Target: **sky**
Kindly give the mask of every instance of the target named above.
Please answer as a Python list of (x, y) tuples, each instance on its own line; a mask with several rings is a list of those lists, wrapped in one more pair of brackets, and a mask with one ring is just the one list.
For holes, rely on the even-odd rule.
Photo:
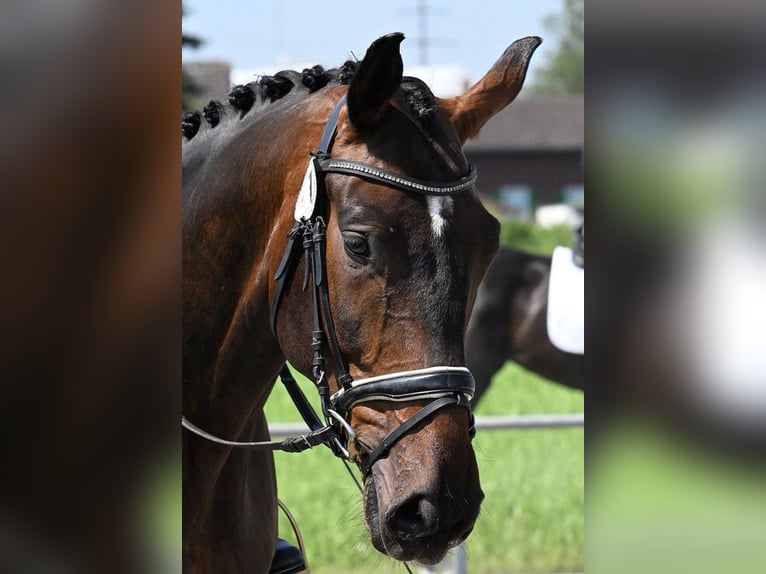
[[(361, 60), (370, 42), (389, 32), (403, 32), (406, 37), (401, 49), (405, 67), (420, 65), (418, 13), (416, 0), (360, 1), (338, 0), (183, 0), (186, 14), (183, 20), (183, 32), (200, 38), (206, 43), (197, 50), (183, 49), (183, 61), (216, 59), (228, 61), (234, 70), (274, 66), (293, 61), (335, 67), (354, 56)], [(430, 39), (425, 56), (429, 65), (456, 65), (466, 70), (474, 81), (483, 76), (512, 41), (525, 36), (537, 35), (543, 38), (543, 44), (537, 51), (530, 66), (530, 78), (556, 47), (557, 40), (544, 24), (545, 16), (562, 11), (563, 0), (473, 0), (427, 0), (426, 37)]]

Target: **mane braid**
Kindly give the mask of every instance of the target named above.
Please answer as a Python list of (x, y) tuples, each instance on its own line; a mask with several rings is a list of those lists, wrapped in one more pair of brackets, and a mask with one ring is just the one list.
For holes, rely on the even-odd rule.
[(401, 88), (404, 102), (413, 113), (418, 120), (423, 124), (436, 114), (436, 103), (433, 94), (426, 84), (420, 79), (412, 77), (404, 77), (402, 81)]
[(188, 111), (183, 113), (182, 118), (182, 134), (189, 140), (195, 136), (199, 129), (201, 121), (200, 112), (198, 111)]
[(203, 115), (211, 127), (215, 127), (220, 121), (221, 114), (223, 110), (223, 104), (216, 100), (211, 100), (205, 107), (203, 110)]
[(248, 112), (255, 102), (255, 93), (249, 85), (236, 85), (231, 91), (228, 96), (228, 100), (230, 104), (241, 112), (240, 119)]
[(259, 82), (263, 90), (263, 97), (272, 103), (288, 94), (294, 88), (294, 83), (287, 77), (277, 75), (275, 76), (265, 76), (261, 78)]
[(309, 89), (310, 94), (311, 93), (315, 92), (324, 87), (329, 83), (332, 78), (330, 74), (324, 70), (323, 66), (317, 65), (311, 68), (305, 69), (301, 73), (302, 84)]
[(338, 68), (326, 69), (319, 65), (304, 69), (300, 72), (293, 70), (285, 70), (278, 72), (273, 76), (264, 76), (243, 85), (235, 85), (228, 94), (224, 102), (212, 99), (201, 111), (186, 111), (182, 117), (182, 134), (188, 140), (194, 138), (201, 130), (201, 121), (203, 117), (209, 130), (221, 125), (229, 109), (236, 113), (240, 121), (253, 110), (273, 103), (292, 93), (310, 94), (318, 91), (329, 85), (349, 85), (358, 71), (359, 62), (348, 60)]
[(337, 71), (337, 76), (338, 82), (342, 85), (348, 85), (356, 74), (358, 67), (358, 62), (347, 60)]

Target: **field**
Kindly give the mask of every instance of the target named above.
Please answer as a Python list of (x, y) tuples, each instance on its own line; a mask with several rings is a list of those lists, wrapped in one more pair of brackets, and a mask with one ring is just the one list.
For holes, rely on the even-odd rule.
[[(468, 544), (470, 573), (543, 572), (570, 572), (584, 570), (583, 504), (584, 500), (583, 429), (562, 430), (498, 431), (480, 431), (474, 443), (480, 467), (482, 486), (486, 496), (479, 520)], [(324, 447), (297, 455), (281, 454), (276, 455), (280, 497), (296, 517), (304, 537), (313, 574), (405, 572), (402, 566), (378, 553), (372, 546), (362, 520), (361, 497), (342, 463)], [(583, 412), (583, 394), (552, 384), (510, 363), (498, 373), (477, 412), (477, 416)], [(266, 408), (270, 422), (290, 422), (300, 419), (285, 392), (278, 384)], [(288, 521), (280, 519), (280, 536), (294, 541)], [(304, 393), (313, 398), (316, 392), (304, 381)]]

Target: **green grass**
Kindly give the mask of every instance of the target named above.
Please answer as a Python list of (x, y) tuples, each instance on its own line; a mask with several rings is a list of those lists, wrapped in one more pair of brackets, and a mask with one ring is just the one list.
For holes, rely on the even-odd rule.
[(766, 512), (766, 469), (762, 459), (736, 457), (736, 451), (723, 451), (707, 437), (678, 436), (675, 429), (658, 427), (656, 422), (623, 413), (620, 420), (611, 422), (608, 428), (600, 427), (599, 444), (589, 460), (590, 493), (588, 507), (589, 541), (589, 572), (599, 573), (706, 574), (729, 572), (740, 574), (763, 573), (766, 562), (766, 534), (762, 520)]
[(556, 246), (573, 246), (573, 229), (567, 225), (560, 225), (549, 228), (545, 228), (533, 222), (514, 220), (501, 220), (500, 245), (540, 255), (550, 256)]
[[(583, 504), (584, 500), (583, 429), (564, 430), (480, 431), (474, 443), (480, 468), (482, 487), (486, 495), (481, 515), (468, 544), (470, 573), (583, 571), (584, 565)], [(372, 547), (362, 519), (361, 498), (343, 465), (325, 447), (296, 455), (276, 454), (280, 497), (294, 514), (303, 533), (313, 574), (352, 572), (378, 573), (403, 571), (402, 566), (380, 554)], [(582, 393), (561, 387), (529, 373), (512, 363), (498, 373), (477, 412), (477, 416), (583, 412)], [(270, 422), (291, 422), (299, 418), (285, 391), (278, 384), (266, 408)], [(280, 517), (280, 536), (294, 540), (288, 522)], [(316, 394), (308, 382), (302, 381), (304, 391), (312, 400)]]

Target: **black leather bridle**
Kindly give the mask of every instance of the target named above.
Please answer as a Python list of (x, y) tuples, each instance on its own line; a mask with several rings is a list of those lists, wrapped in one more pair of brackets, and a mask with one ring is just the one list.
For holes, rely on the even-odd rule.
[[(420, 423), (441, 409), (455, 404), (471, 410), (470, 404), (475, 388), (473, 376), (466, 367), (439, 366), (378, 376), (354, 381), (341, 352), (330, 307), (326, 265), (326, 198), (324, 179), (325, 173), (336, 173), (359, 177), (406, 191), (429, 195), (451, 195), (471, 188), (476, 180), (476, 170), (472, 164), (465, 176), (447, 183), (418, 180), (360, 162), (332, 158), (330, 154), (337, 130), (339, 117), (346, 100), (345, 95), (337, 104), (328, 120), (317, 152), (312, 153), (304, 186), (315, 186), (309, 191), (312, 196), (301, 210), (296, 206), (296, 221), (288, 236), (288, 244), (276, 273), (277, 289), (271, 308), (270, 323), (275, 336), (277, 318), (286, 287), (291, 280), (302, 252), (304, 256), (303, 291), (311, 286), (313, 296), (312, 375), (321, 399), (323, 425), (284, 364), (279, 376), (310, 429), (310, 434), (281, 441), (243, 442), (227, 441), (198, 428), (182, 417), (183, 426), (196, 434), (219, 444), (297, 452), (322, 444), (329, 446), (338, 457), (351, 459), (346, 445), (354, 441), (368, 451), (360, 467), (365, 476), (370, 472), (373, 464), (387, 453), (395, 443)], [(406, 402), (426, 399), (430, 402), (382, 440), (378, 446), (369, 449), (359, 443), (349, 422), (351, 410), (359, 404), (375, 400)], [(328, 344), (333, 357), (333, 365), (340, 389), (332, 395), (327, 376), (325, 351)], [(308, 190), (302, 189), (298, 202), (305, 201)], [(470, 437), (475, 433), (471, 414)]]

